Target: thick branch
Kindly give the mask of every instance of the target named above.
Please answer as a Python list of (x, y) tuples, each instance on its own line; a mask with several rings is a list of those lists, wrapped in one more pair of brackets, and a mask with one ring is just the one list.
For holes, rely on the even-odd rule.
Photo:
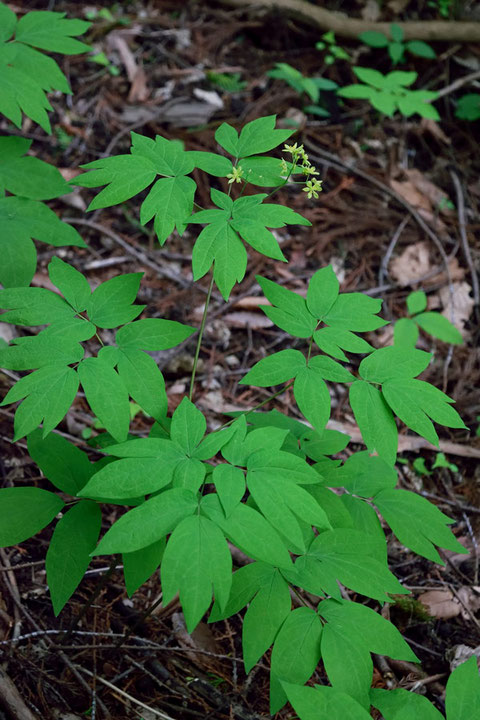
[[(390, 35), (390, 22), (371, 22), (349, 17), (343, 13), (333, 12), (301, 0), (218, 0), (223, 4), (246, 9), (250, 7), (268, 9), (278, 9), (322, 30), (332, 30), (338, 36), (356, 39), (361, 32), (374, 30)], [(480, 22), (433, 21), (412, 21), (395, 23), (401, 27), (407, 40), (444, 41), (461, 43), (468, 42), (480, 42)]]

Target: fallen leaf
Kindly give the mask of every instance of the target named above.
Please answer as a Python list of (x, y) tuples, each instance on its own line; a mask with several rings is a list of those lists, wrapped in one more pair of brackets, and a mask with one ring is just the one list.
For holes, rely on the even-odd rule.
[(449, 619), (459, 615), (462, 608), (459, 601), (450, 590), (432, 590), (421, 594), (417, 599), (425, 606), (432, 617), (444, 619)]
[(480, 658), (480, 646), (473, 648), (463, 644), (459, 644), (447, 650), (446, 655), (450, 665), (451, 673), (460, 665), (467, 661), (470, 657), (475, 656), (477, 657), (477, 664)]
[(440, 288), (439, 295), (443, 308), (442, 314), (455, 325), (465, 338), (466, 334), (465, 325), (469, 318), (474, 306), (474, 300), (470, 293), (472, 289), (470, 285), (466, 282), (453, 282), (451, 295), (449, 287)]
[(245, 328), (249, 327), (253, 330), (272, 327), (273, 323), (269, 318), (262, 314), (248, 311), (241, 311), (233, 313), (229, 313), (224, 316), (225, 321), (232, 327), (239, 328)]
[(408, 285), (422, 278), (429, 273), (432, 268), (429, 253), (429, 246), (427, 242), (422, 241), (408, 246), (403, 253), (392, 260), (389, 267), (389, 274), (401, 285)]
[(420, 122), (420, 126), (422, 130), (426, 130), (434, 137), (438, 140), (446, 145), (450, 145), (451, 141), (449, 137), (445, 135), (443, 131), (436, 121), (430, 118), (422, 118)]
[(404, 171), (409, 180), (420, 194), (429, 201), (431, 207), (438, 209), (443, 213), (450, 216), (455, 211), (452, 209), (447, 207), (448, 195), (440, 188), (432, 182), (421, 172), (417, 169), (408, 169)]

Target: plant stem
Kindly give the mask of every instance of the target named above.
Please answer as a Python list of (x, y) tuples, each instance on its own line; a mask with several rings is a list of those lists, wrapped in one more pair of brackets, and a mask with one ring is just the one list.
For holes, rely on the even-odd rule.
[(236, 417), (230, 420), (217, 429), (215, 432), (218, 432), (232, 424), (236, 419), (242, 415), (246, 416), (250, 413), (255, 411), (270, 402), (271, 400), (280, 395), (293, 386), (295, 380), (290, 380), (284, 387), (277, 391), (261, 402), (250, 409), (242, 413)]
[(203, 335), (205, 327), (208, 309), (213, 288), (214, 280), (213, 271), (206, 299), (201, 323), (195, 353), (190, 385), (189, 396), (189, 400), (191, 401), (193, 396), (194, 384), (195, 378)]

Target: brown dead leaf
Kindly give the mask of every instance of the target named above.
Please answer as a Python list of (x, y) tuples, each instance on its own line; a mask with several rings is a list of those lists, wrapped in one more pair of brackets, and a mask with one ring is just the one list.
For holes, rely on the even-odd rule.
[(238, 311), (240, 312), (229, 313), (224, 316), (225, 321), (232, 327), (239, 328), (245, 328), (249, 327), (254, 330), (271, 327), (273, 326), (273, 322), (266, 316), (261, 313), (257, 313), (248, 311)]
[(431, 212), (432, 208), (431, 204), (428, 198), (423, 195), (414, 184), (412, 180), (400, 181), (391, 179), (390, 184), (392, 189), (411, 205), (417, 209)]
[(401, 285), (407, 285), (418, 280), (430, 272), (432, 268), (429, 253), (429, 248), (428, 243), (423, 241), (408, 246), (402, 254), (392, 260), (389, 267), (389, 274)]
[(139, 102), (145, 102), (150, 95), (150, 90), (147, 86), (147, 82), (145, 73), (142, 67), (137, 65), (136, 60), (123, 35), (117, 32), (111, 32), (108, 37), (108, 41), (110, 46), (117, 51), (131, 85), (128, 97), (128, 101), (132, 103)]
[(471, 656), (475, 656), (477, 659), (477, 665), (480, 660), (480, 646), (473, 648), (463, 644), (458, 644), (447, 650), (446, 656), (450, 664), (451, 673), (460, 665), (467, 661)]
[(442, 314), (456, 326), (463, 336), (466, 336), (465, 324), (468, 320), (473, 309), (474, 303), (473, 297), (470, 295), (472, 288), (467, 282), (454, 282), (452, 285), (452, 296), (448, 287), (444, 287), (440, 289), (439, 294), (443, 309)]
[(425, 606), (432, 617), (444, 619), (449, 619), (457, 616), (460, 614), (462, 607), (459, 601), (450, 590), (432, 590), (421, 594), (417, 599)]
[(433, 183), (421, 172), (417, 169), (409, 169), (404, 171), (410, 181), (414, 186), (430, 203), (432, 207), (439, 209), (442, 213), (451, 215), (454, 211), (447, 208), (445, 204), (448, 199), (447, 194), (440, 188)]
[(361, 15), (362, 19), (366, 21), (375, 22), (379, 19), (380, 15), (380, 3), (376, 0), (366, 0), (366, 1), (361, 11)]
[(432, 617), (443, 619), (450, 619), (459, 615), (465, 620), (471, 620), (470, 613), (476, 613), (480, 608), (480, 588), (476, 586), (469, 587), (464, 586), (458, 589), (455, 594), (448, 589), (428, 591), (420, 595), (417, 599), (425, 606)]
[(451, 141), (449, 137), (445, 135), (443, 131), (436, 121), (430, 118), (422, 118), (420, 124), (421, 129), (427, 131), (434, 137), (438, 140), (446, 145), (450, 145)]

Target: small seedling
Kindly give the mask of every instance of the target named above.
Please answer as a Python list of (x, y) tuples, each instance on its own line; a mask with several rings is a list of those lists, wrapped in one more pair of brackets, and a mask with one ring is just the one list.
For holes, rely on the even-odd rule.
[(394, 332), (394, 343), (403, 346), (408, 346), (415, 347), (419, 334), (419, 328), (431, 336), (444, 342), (458, 345), (463, 343), (463, 338), (459, 331), (445, 316), (438, 312), (427, 310), (427, 295), (422, 291), (413, 291), (407, 298), (407, 306), (409, 317), (400, 319), (395, 323)]
[(382, 32), (376, 31), (367, 31), (359, 35), (359, 39), (368, 46), (374, 48), (386, 48), (394, 66), (395, 65), (404, 61), (406, 51), (416, 56), (431, 59), (435, 58), (436, 54), (432, 47), (423, 41), (414, 40), (405, 42), (403, 29), (399, 25), (393, 24), (390, 27), (390, 38)]
[(328, 79), (321, 77), (307, 77), (303, 75), (297, 70), (287, 63), (277, 63), (275, 68), (268, 72), (268, 76), (277, 79), (282, 80), (295, 90), (301, 95), (305, 92), (315, 105), (308, 105), (304, 107), (304, 111), (324, 117), (328, 117), (331, 114), (325, 108), (320, 105), (322, 91), (332, 91), (337, 89), (338, 85), (334, 82)]
[(368, 99), (374, 108), (388, 116), (393, 116), (397, 110), (405, 117), (410, 117), (415, 114), (437, 120), (441, 118), (432, 103), (436, 99), (437, 93), (432, 91), (418, 90), (410, 90), (409, 88), (416, 80), (419, 75), (415, 72), (393, 71), (385, 75), (377, 70), (359, 66), (352, 68), (355, 74), (361, 82), (356, 84), (350, 85), (337, 90), (337, 95), (345, 98), (358, 99)]
[(345, 60), (350, 61), (350, 57), (344, 49), (337, 45), (334, 32), (330, 31), (321, 36), (322, 40), (316, 43), (315, 48), (321, 51), (325, 50), (325, 55), (324, 60), (326, 65), (332, 65), (337, 60)]
[(224, 92), (231, 94), (237, 93), (243, 91), (247, 85), (246, 81), (241, 80), (241, 73), (237, 72), (233, 73), (218, 73), (211, 71), (207, 71), (206, 76), (208, 80), (213, 87), (221, 90)]
[(480, 93), (471, 93), (463, 96), (458, 101), (455, 113), (456, 117), (463, 120), (467, 120), (473, 122), (480, 119)]

